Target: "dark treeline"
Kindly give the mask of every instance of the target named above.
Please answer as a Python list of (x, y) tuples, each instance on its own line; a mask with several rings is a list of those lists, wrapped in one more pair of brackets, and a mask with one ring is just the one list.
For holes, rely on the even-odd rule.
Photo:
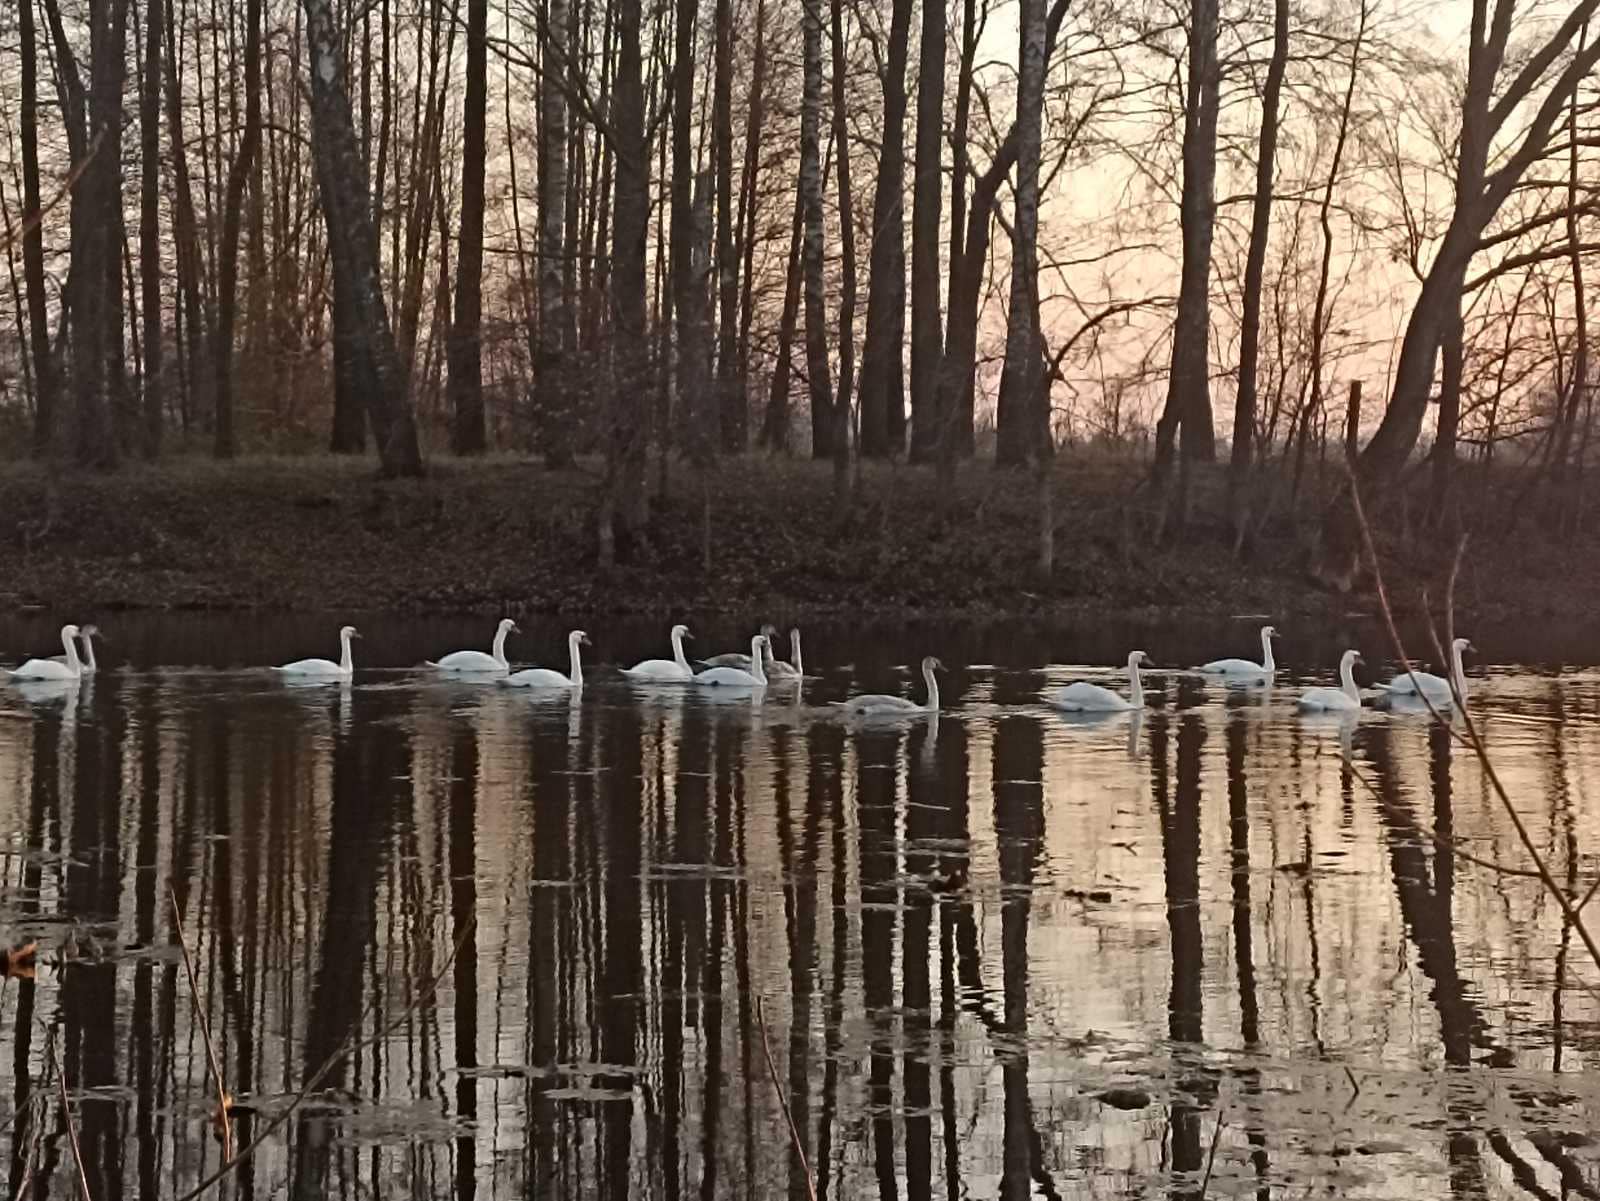
[[(1228, 459), (1228, 508), (1240, 540), (1333, 444), (1357, 450), (1361, 481), (1383, 494), (1429, 441), (1431, 512), (1446, 514), (1459, 457), (1504, 452), (1559, 485), (1581, 477), (1592, 425), (1585, 280), (1594, 250), (1595, 0), (1482, 0), (1419, 11), (1387, 0), (1018, 0), (688, 0), (645, 7), (639, 0), (372, 0), (15, 0), (0, 19), (7, 167), (0, 180), (8, 274), (0, 305), (0, 435), (39, 456), (101, 468), (184, 449), (376, 451), (386, 476), (419, 475), (426, 452), (530, 451), (558, 469), (585, 455), (604, 461), (598, 543), (603, 560), (645, 520), (676, 456), (700, 468), (752, 448), (831, 460), (846, 505), (853, 461), (903, 458), (947, 471), (979, 454), (1011, 467), (1041, 466), (1064, 444), (1152, 442), (1152, 480), (1186, 507), (1191, 466)], [(1354, 541), (1346, 509), (1336, 503), (1326, 524), (1326, 574), (1348, 577)]]

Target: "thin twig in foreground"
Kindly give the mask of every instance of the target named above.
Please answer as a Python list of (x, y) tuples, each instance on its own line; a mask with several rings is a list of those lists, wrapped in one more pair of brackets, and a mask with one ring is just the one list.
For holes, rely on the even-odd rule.
[(93, 1201), (83, 1161), (80, 1143), (70, 1107), (64, 1077), (55, 1058), (53, 1036), (47, 1043), (50, 1066), (55, 1072), (63, 1119), (68, 1135), (75, 1165), (80, 1193), (82, 1201)]
[[(439, 970), (396, 1017), (367, 1038), (357, 1038), (354, 1030), (323, 1062), (291, 1100), (288, 1106), (278, 1114), (233, 1158), (225, 1163), (176, 1201), (194, 1201), (249, 1159), (296, 1111), (332, 1070), (357, 1050), (381, 1042), (410, 1020), (417, 1007), (427, 998), (432, 996), (449, 973), (457, 957), (475, 928), (475, 918), (469, 918), (461, 934)], [(358, 1032), (377, 1006), (376, 1000), (364, 1009), (354, 1028)]]
[(769, 1076), (790, 1132), (792, 1143), (800, 1162), (805, 1178), (810, 1201), (817, 1201), (817, 1191), (804, 1146), (793, 1120), (786, 1096), (781, 1085), (769, 1044), (767, 1028), (764, 1015), (764, 998), (757, 997), (757, 1015), (762, 1041), (762, 1045)]
[(207, 1051), (209, 1064), (218, 1099), (219, 1124), (222, 1141), (222, 1155), (224, 1163), (232, 1157), (233, 1148), (232, 1127), (229, 1111), (231, 1100), (225, 1086), (220, 1063), (209, 1029), (209, 1024), (202, 1006), (193, 965), (187, 944), (179, 906), (174, 891), (169, 886), (169, 900), (190, 988), (193, 1011), (200, 1028)]
[(1206, 1169), (1201, 1185), (1200, 1195), (1201, 1201), (1207, 1196), (1210, 1182), (1212, 1178), (1216, 1154), (1222, 1131), (1225, 1125), (1224, 1116), (1219, 1112), (1215, 1125), (1208, 1156)]

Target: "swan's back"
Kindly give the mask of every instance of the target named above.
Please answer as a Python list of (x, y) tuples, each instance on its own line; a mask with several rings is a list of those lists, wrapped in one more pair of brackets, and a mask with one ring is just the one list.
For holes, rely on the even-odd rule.
[(1132, 708), (1131, 702), (1118, 694), (1101, 686), (1085, 682), (1077, 682), (1060, 689), (1046, 697), (1047, 703), (1059, 708), (1071, 711), (1112, 711)]
[(1297, 705), (1301, 710), (1312, 711), (1334, 710), (1353, 711), (1361, 707), (1358, 701), (1354, 700), (1340, 688), (1316, 687), (1307, 690), (1301, 694), (1297, 701)]
[(763, 686), (763, 681), (757, 679), (751, 672), (733, 667), (713, 667), (692, 677), (695, 683), (708, 686), (755, 687)]
[(836, 704), (845, 709), (848, 713), (859, 716), (875, 714), (908, 713), (924, 711), (924, 707), (906, 698), (884, 694), (864, 694)]
[(30, 659), (9, 672), (11, 678), (27, 680), (64, 680), (77, 678), (68, 665), (63, 662), (59, 663), (51, 660)]
[(1227, 658), (1204, 663), (1198, 670), (1203, 673), (1225, 675), (1265, 676), (1269, 674), (1262, 664), (1242, 658)]
[(464, 650), (447, 654), (437, 661), (430, 661), (430, 665), (442, 670), (453, 671), (471, 671), (482, 672), (507, 670), (506, 665), (485, 652), (473, 650)]
[(519, 687), (572, 687), (572, 682), (568, 676), (548, 668), (534, 668), (512, 673), (501, 680), (502, 684)]
[(1414, 676), (1403, 673), (1394, 677), (1388, 685), (1389, 692), (1405, 695), (1427, 694), (1431, 697), (1450, 697), (1452, 693), (1450, 681), (1428, 672), (1415, 672)]
[(659, 659), (644, 660), (630, 668), (623, 669), (624, 675), (637, 679), (677, 680), (690, 678), (693, 674), (681, 668), (673, 660)]

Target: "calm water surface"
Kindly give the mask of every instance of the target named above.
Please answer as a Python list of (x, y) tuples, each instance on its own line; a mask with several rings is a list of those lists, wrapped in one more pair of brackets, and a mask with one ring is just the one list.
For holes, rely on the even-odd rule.
[[(1483, 770), (1424, 716), (1368, 712), (1353, 726), (1297, 717), (1291, 699), (1305, 678), (1326, 682), (1342, 645), (1385, 646), (1371, 627), (1286, 631), (1287, 674), (1272, 693), (1228, 691), (1159, 672), (1145, 717), (1072, 722), (1037, 703), (1041, 690), (1083, 675), (1107, 682), (1132, 645), (1170, 666), (1255, 650), (1254, 624), (808, 628), (805, 695), (773, 689), (762, 704), (630, 685), (596, 665), (580, 703), (434, 679), (406, 665), (487, 639), (493, 621), (366, 622), (354, 687), (287, 687), (260, 665), (335, 650), (333, 619), (112, 618), (102, 673), (73, 692), (0, 687), (0, 940), (39, 939), (38, 974), (0, 989), (0, 1139), (11, 1182), (60, 1198), (80, 1195), (51, 1065), (65, 1073), (92, 1196), (179, 1197), (219, 1164), (208, 1057), (174, 929), (174, 897), (194, 956), (200, 1003), (246, 1140), (282, 1113), (320, 1065), (336, 1064), (227, 1189), (247, 1197), (805, 1198), (807, 1185), (782, 1102), (827, 1198), (1599, 1196), (1596, 969), (1539, 885), (1439, 851), (1440, 835), (1482, 860), (1528, 865)], [(1600, 674), (1585, 630), (1472, 630), (1488, 662), (1473, 669), (1476, 707), (1499, 771), (1557, 879), (1580, 895), (1600, 872)], [(842, 723), (825, 703), (859, 689), (922, 692), (907, 666), (931, 652), (951, 666), (940, 718), (864, 727)], [(665, 653), (662, 629), (590, 627), (601, 664)], [(0, 660), (53, 649), (54, 622), (0, 618)], [(512, 643), (514, 657), (564, 667), (564, 629), (540, 625)], [(701, 651), (747, 646), (747, 629), (702, 629)]]

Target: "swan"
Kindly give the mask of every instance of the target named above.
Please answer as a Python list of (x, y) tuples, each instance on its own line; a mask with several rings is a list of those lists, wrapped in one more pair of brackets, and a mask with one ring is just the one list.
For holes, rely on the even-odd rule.
[(941, 707), (935, 672), (945, 668), (937, 657), (929, 656), (922, 659), (921, 668), (927, 691), (927, 703), (921, 706), (904, 697), (882, 694), (862, 694), (841, 702), (831, 702), (834, 706), (842, 708), (850, 715), (855, 717), (900, 716), (937, 713)]
[(1361, 709), (1361, 697), (1353, 675), (1354, 664), (1363, 660), (1360, 651), (1349, 649), (1343, 653), (1340, 662), (1341, 687), (1337, 688), (1323, 686), (1308, 689), (1299, 696), (1296, 706), (1303, 711), (1352, 713)]
[(532, 668), (519, 671), (502, 678), (501, 683), (510, 686), (540, 688), (559, 688), (582, 689), (583, 683), (579, 646), (591, 644), (588, 635), (582, 630), (572, 630), (568, 636), (570, 675), (564, 675), (554, 670), (543, 668)]
[(1045, 701), (1053, 707), (1071, 712), (1115, 712), (1144, 709), (1144, 695), (1139, 670), (1141, 665), (1154, 666), (1146, 652), (1135, 650), (1128, 655), (1127, 666), (1130, 682), (1130, 695), (1126, 698), (1108, 688), (1082, 681), (1076, 682), (1045, 696)]
[(503, 674), (509, 672), (509, 664), (505, 655), (505, 643), (509, 633), (521, 631), (513, 620), (506, 618), (499, 621), (490, 653), (473, 650), (456, 651), (441, 657), (439, 661), (427, 661), (427, 665), (446, 672), (484, 674)]
[[(97, 673), (97, 665), (93, 642), (93, 638), (100, 636), (100, 632), (95, 624), (85, 624), (79, 628), (79, 640), (82, 645), (82, 657), (80, 663), (81, 675), (88, 675)], [(67, 660), (64, 653), (50, 657), (53, 662), (64, 664)]]
[(757, 634), (752, 638), (749, 670), (737, 667), (719, 666), (713, 667), (694, 676), (694, 683), (701, 685), (747, 689), (766, 688), (768, 681), (762, 663), (768, 640), (765, 634)]
[(1231, 682), (1246, 683), (1262, 683), (1273, 681), (1276, 667), (1273, 654), (1272, 641), (1279, 636), (1274, 627), (1269, 625), (1261, 627), (1260, 634), (1263, 658), (1261, 663), (1241, 658), (1224, 658), (1203, 664), (1198, 670), (1203, 674), (1222, 676)]
[(1468, 693), (1462, 660), (1463, 652), (1476, 651), (1469, 639), (1456, 637), (1451, 644), (1451, 677), (1447, 679), (1431, 673), (1418, 671), (1396, 675), (1387, 684), (1377, 686), (1392, 696), (1425, 698), (1436, 703), (1451, 704), (1457, 693), (1464, 701)]
[(350, 679), (353, 675), (352, 639), (361, 637), (355, 627), (346, 624), (339, 631), (341, 650), (340, 660), (336, 663), (324, 658), (307, 658), (278, 666), (274, 669), (282, 674), (303, 677)]
[(623, 674), (633, 679), (643, 681), (686, 681), (694, 678), (694, 673), (685, 657), (682, 644), (684, 639), (693, 637), (686, 625), (678, 624), (673, 626), (670, 634), (673, 656), (671, 660), (651, 659), (642, 661), (629, 668), (623, 669)]
[(80, 628), (72, 623), (62, 627), (60, 634), (65, 654), (62, 661), (47, 659), (29, 659), (8, 673), (13, 680), (78, 680), (84, 673), (77, 651), (76, 641), (80, 634)]
[[(751, 656), (741, 652), (731, 652), (713, 656), (702, 660), (696, 660), (697, 664), (703, 668), (732, 667), (749, 671), (751, 666)], [(763, 651), (763, 668), (768, 670), (773, 661), (770, 648), (770, 641), (777, 634), (775, 625), (765, 624), (760, 628), (760, 634), (769, 640), (768, 644)]]
[(795, 627), (790, 629), (791, 660), (787, 662), (772, 657), (770, 639), (764, 650), (766, 658), (764, 668), (768, 676), (775, 680), (785, 680), (798, 681), (804, 679), (804, 671), (799, 627)]

